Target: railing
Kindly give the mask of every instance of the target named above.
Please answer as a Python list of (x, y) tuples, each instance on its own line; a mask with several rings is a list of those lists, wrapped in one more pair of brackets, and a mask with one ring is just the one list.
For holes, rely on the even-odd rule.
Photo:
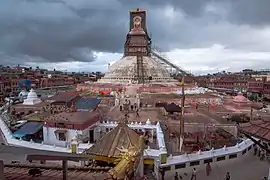
[[(247, 139), (236, 145), (235, 146), (229, 147), (224, 146), (223, 148), (217, 149), (212, 149), (209, 151), (199, 151), (196, 153), (187, 154), (176, 156), (171, 156), (167, 158), (167, 163), (161, 165), (159, 161), (159, 167), (164, 169), (166, 172), (165, 174), (166, 178), (172, 178), (175, 174), (175, 172), (182, 173), (186, 172), (190, 170), (195, 167), (198, 169), (199, 168), (205, 168), (205, 164), (209, 162), (210, 163), (214, 162), (217, 163), (221, 163), (230, 160), (237, 159), (251, 151), (254, 144), (250, 139)], [(157, 171), (156, 174), (158, 173)]]
[[(144, 155), (148, 157), (155, 158), (155, 159), (160, 157), (161, 154), (167, 154), (167, 152), (164, 139), (164, 135), (160, 126), (159, 121), (156, 125), (152, 125), (151, 122), (145, 123), (147, 124), (142, 124), (142, 122), (132, 122), (127, 126), (133, 129), (152, 129), (156, 131), (156, 135), (157, 141), (158, 149), (151, 149), (149, 148), (145, 150)], [(105, 121), (98, 126), (108, 128), (113, 128), (117, 126), (117, 123), (113, 121), (109, 121), (105, 122)]]

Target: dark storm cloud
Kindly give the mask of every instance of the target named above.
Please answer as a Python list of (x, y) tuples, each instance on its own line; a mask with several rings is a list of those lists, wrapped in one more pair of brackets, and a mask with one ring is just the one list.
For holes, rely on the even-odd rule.
[[(202, 34), (210, 31), (206, 28), (197, 29), (206, 25), (210, 21), (212, 17), (205, 15), (205, 7), (210, 3), (221, 7), (227, 5), (229, 14), (226, 19), (235, 23), (256, 24), (266, 24), (269, 22), (268, 9), (270, 2), (269, 0), (240, 0), (236, 1), (222, 0), (147, 0), (142, 1), (134, 0), (101, 0), (97, 1), (85, 0), (0, 0), (0, 53), (1, 63), (11, 62), (18, 63), (26, 61), (49, 62), (79, 61), (86, 62), (95, 61), (94, 52), (122, 52), (126, 34), (128, 27), (128, 10), (139, 7), (148, 10), (148, 26), (155, 42), (164, 49), (168, 50), (179, 47), (183, 48), (195, 46), (203, 46), (208, 43), (212, 43), (213, 35), (209, 36)], [(167, 6), (173, 6), (175, 12), (181, 12), (186, 18), (169, 24), (161, 11)]]
[(230, 8), (231, 6), (230, 15), (230, 19), (232, 22), (244, 24), (259, 25), (265, 25), (270, 23), (270, 1), (268, 0), (230, 0)]

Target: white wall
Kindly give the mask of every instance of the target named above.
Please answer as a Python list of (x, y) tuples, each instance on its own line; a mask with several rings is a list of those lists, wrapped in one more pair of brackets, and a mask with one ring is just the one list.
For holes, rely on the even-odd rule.
[[(205, 168), (205, 165), (204, 160), (209, 159), (213, 159), (214, 164), (218, 163), (219, 164), (226, 163), (226, 161), (234, 161), (251, 152), (254, 143), (249, 139), (247, 139), (242, 142), (241, 143), (231, 147), (226, 147), (218, 149), (207, 151), (200, 152), (182, 155), (168, 157), (167, 162), (166, 164), (162, 164), (159, 166), (164, 168), (168, 167), (171, 169), (165, 172), (165, 179), (168, 178), (168, 179), (172, 178), (175, 174), (175, 172), (182, 174), (185, 172), (191, 172), (193, 167), (194, 168), (198, 169), (203, 168)], [(194, 162), (196, 161), (200, 161), (200, 164), (195, 166), (190, 166), (190, 162)], [(180, 168), (176, 169), (174, 165), (185, 164), (185, 168)], [(217, 157), (224, 157), (225, 155), (225, 160), (217, 161)], [(237, 154), (237, 158), (229, 158), (230, 155), (234, 155)], [(245, 152), (247, 153), (242, 153)]]
[(60, 130), (59, 128), (47, 127), (43, 127), (43, 132), (44, 144), (60, 146), (61, 147), (67, 147), (68, 143), (78, 134), (82, 134), (82, 131), (78, 130), (68, 129), (62, 129), (61, 127), (61, 130), (65, 130), (67, 131), (66, 136), (66, 141), (59, 141), (56, 136), (55, 132), (56, 130)]

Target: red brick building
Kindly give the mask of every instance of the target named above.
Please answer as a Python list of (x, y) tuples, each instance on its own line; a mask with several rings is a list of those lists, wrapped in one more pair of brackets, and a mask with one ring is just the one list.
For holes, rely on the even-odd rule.
[(215, 88), (224, 88), (239, 91), (247, 91), (248, 87), (248, 81), (251, 79), (248, 77), (230, 76), (222, 76), (214, 81), (213, 84)]

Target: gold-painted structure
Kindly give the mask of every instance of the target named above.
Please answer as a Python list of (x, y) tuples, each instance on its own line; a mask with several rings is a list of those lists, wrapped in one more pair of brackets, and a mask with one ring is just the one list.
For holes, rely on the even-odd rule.
[(112, 179), (117, 179), (121, 180), (126, 178), (137, 170), (137, 169), (142, 157), (144, 138), (141, 135), (140, 140), (141, 146), (140, 148), (133, 146), (128, 149), (122, 148), (118, 148), (121, 153), (121, 157), (115, 161), (117, 163), (115, 167), (109, 171), (110, 175), (114, 178)]
[(90, 158), (97, 161), (101, 161), (109, 163), (114, 163), (115, 167), (110, 170), (109, 173), (113, 179), (121, 180), (126, 179), (136, 171), (140, 162), (142, 162), (145, 141), (143, 136), (139, 136), (135, 131), (131, 129), (124, 123), (119, 123), (118, 126), (108, 133), (102, 138), (90, 149), (85, 151), (85, 153), (90, 155)]

